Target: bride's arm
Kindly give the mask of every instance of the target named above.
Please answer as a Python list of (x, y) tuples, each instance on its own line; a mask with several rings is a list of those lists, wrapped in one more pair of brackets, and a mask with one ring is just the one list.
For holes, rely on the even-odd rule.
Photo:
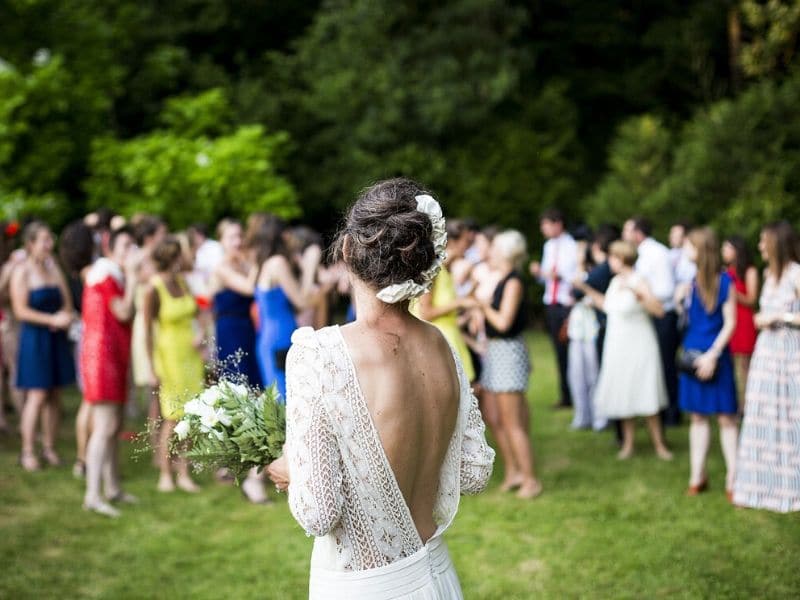
[(341, 517), (342, 495), (341, 491), (343, 466), (336, 438), (330, 420), (322, 402), (322, 389), (317, 371), (323, 365), (318, 350), (313, 344), (313, 340), (296, 340), (287, 357), (287, 435), (284, 453), (287, 459), (289, 472), (289, 507), (296, 520), (309, 535), (320, 536), (328, 534), (338, 523)]
[[(462, 441), (460, 473), (460, 486), (462, 494), (477, 494), (485, 488), (491, 475), (495, 456), (494, 450), (488, 445), (485, 435), (485, 425), (478, 404), (477, 398), (469, 391), (470, 403), (467, 421)], [(461, 378), (462, 389), (470, 390), (469, 383), (462, 369)]]

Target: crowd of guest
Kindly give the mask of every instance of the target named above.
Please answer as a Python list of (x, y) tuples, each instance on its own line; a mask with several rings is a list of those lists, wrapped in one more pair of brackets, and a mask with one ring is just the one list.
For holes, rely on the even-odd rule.
[[(529, 275), (543, 285), (544, 320), (558, 364), (558, 408), (572, 409), (572, 429), (615, 432), (621, 461), (633, 456), (636, 421), (645, 420), (658, 459), (673, 459), (664, 432), (688, 418), (690, 455), (687, 494), (698, 495), (710, 486), (706, 465), (713, 418), (717, 420), (726, 469), (725, 490), (733, 504), (786, 512), (800, 510), (800, 262), (797, 234), (787, 222), (764, 227), (758, 245), (765, 267), (763, 286), (745, 240), (735, 236), (720, 242), (712, 229), (677, 222), (669, 232), (669, 248), (655, 240), (649, 220), (635, 216), (621, 225), (568, 228), (563, 213), (552, 208), (541, 215), (540, 230), (545, 239), (541, 260), (526, 263), (529, 251), (522, 231), (480, 228), (470, 220), (448, 219), (447, 260), (429, 292), (409, 306), (413, 314), (438, 326), (460, 357), (503, 463), (501, 489), (531, 500), (544, 490), (535, 467), (527, 392), (532, 369), (524, 332), (529, 326)], [(85, 509), (117, 517), (117, 504), (137, 501), (122, 488), (118, 467), (118, 445), (124, 422), (141, 403), (148, 417), (159, 492), (198, 492), (187, 462), (170, 451), (170, 439), (184, 403), (212, 380), (224, 375), (257, 387), (273, 385), (285, 396), (285, 363), (293, 332), (300, 326), (322, 327), (333, 321), (337, 305), (348, 305), (348, 277), (344, 264), (325, 265), (322, 237), (305, 226), (291, 227), (273, 214), (252, 214), (245, 223), (223, 218), (212, 237), (204, 223), (173, 233), (158, 215), (136, 215), (128, 219), (102, 209), (64, 228), (57, 250), (54, 235), (45, 223), (5, 224), (0, 249), (0, 333), (3, 386), (0, 427), (7, 430), (6, 415), (11, 409), (18, 415), (21, 438), (20, 466), (28, 472), (62, 464), (57, 449), (62, 389), (76, 382), (83, 398), (76, 419), (76, 477), (85, 479)], [(270, 502), (262, 476), (254, 469), (241, 484), (244, 495), (255, 504)], [(356, 306), (348, 306), (345, 319), (356, 319)]]

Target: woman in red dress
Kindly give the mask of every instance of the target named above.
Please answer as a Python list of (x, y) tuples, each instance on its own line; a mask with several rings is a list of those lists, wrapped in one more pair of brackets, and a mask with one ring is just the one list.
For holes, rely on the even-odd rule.
[[(122, 423), (123, 409), (128, 393), (128, 372), (130, 364), (131, 322), (134, 311), (133, 303), (136, 284), (136, 258), (133, 249), (133, 238), (129, 229), (123, 227), (112, 232), (109, 242), (109, 256), (97, 260), (87, 273), (83, 295), (82, 314), (84, 326), (80, 359), (84, 390), (84, 400), (91, 405), (92, 431), (88, 442), (86, 456), (86, 491), (83, 508), (111, 517), (119, 516), (119, 512), (108, 501), (135, 502), (135, 498), (123, 492), (120, 486), (117, 467), (117, 438)], [(101, 479), (105, 493), (105, 499), (101, 494)]]
[[(735, 294), (737, 305), (737, 315), (736, 326), (730, 342), (730, 348), (734, 358), (739, 387), (742, 392), (746, 389), (747, 377), (750, 364), (750, 359), (754, 350), (757, 334), (754, 322), (754, 310), (760, 293), (760, 284), (758, 271), (753, 264), (750, 253), (743, 238), (739, 236), (731, 236), (725, 240), (721, 248), (722, 258), (727, 270), (735, 285)], [(740, 403), (740, 410), (743, 410), (743, 403)]]

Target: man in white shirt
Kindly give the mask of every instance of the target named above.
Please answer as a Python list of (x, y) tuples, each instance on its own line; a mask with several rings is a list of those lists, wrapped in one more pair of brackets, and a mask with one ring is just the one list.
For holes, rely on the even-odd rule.
[(683, 249), (683, 245), (690, 228), (688, 224), (683, 222), (679, 222), (672, 225), (669, 232), (670, 258), (675, 278), (676, 285), (690, 284), (693, 280), (696, 274), (696, 265), (687, 256)]
[(668, 426), (676, 426), (680, 424), (680, 414), (677, 397), (678, 377), (676, 363), (676, 355), (679, 343), (674, 297), (676, 282), (669, 249), (651, 237), (652, 227), (650, 221), (642, 217), (634, 217), (625, 222), (623, 229), (623, 239), (636, 245), (639, 255), (635, 268), (647, 281), (653, 293), (664, 306), (664, 316), (653, 320), (657, 334), (662, 364), (669, 400), (669, 404), (662, 415), (663, 423)]
[(573, 238), (565, 229), (565, 220), (562, 212), (557, 209), (547, 209), (542, 214), (540, 220), (540, 229), (546, 240), (543, 249), (542, 262), (531, 262), (530, 273), (546, 286), (543, 299), (545, 307), (545, 322), (557, 356), (559, 371), (560, 398), (554, 407), (563, 408), (573, 406), (567, 378), (568, 344), (566, 336), (559, 336), (574, 300), (571, 294), (571, 284), (578, 272), (577, 246)]

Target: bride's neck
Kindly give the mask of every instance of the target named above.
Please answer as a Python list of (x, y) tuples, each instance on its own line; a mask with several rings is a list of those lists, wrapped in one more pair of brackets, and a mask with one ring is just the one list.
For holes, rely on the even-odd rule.
[(403, 325), (413, 318), (408, 309), (408, 301), (401, 302), (396, 304), (388, 304), (378, 299), (375, 291), (358, 279), (352, 276), (352, 293), (356, 311), (356, 321), (369, 327), (392, 328)]

